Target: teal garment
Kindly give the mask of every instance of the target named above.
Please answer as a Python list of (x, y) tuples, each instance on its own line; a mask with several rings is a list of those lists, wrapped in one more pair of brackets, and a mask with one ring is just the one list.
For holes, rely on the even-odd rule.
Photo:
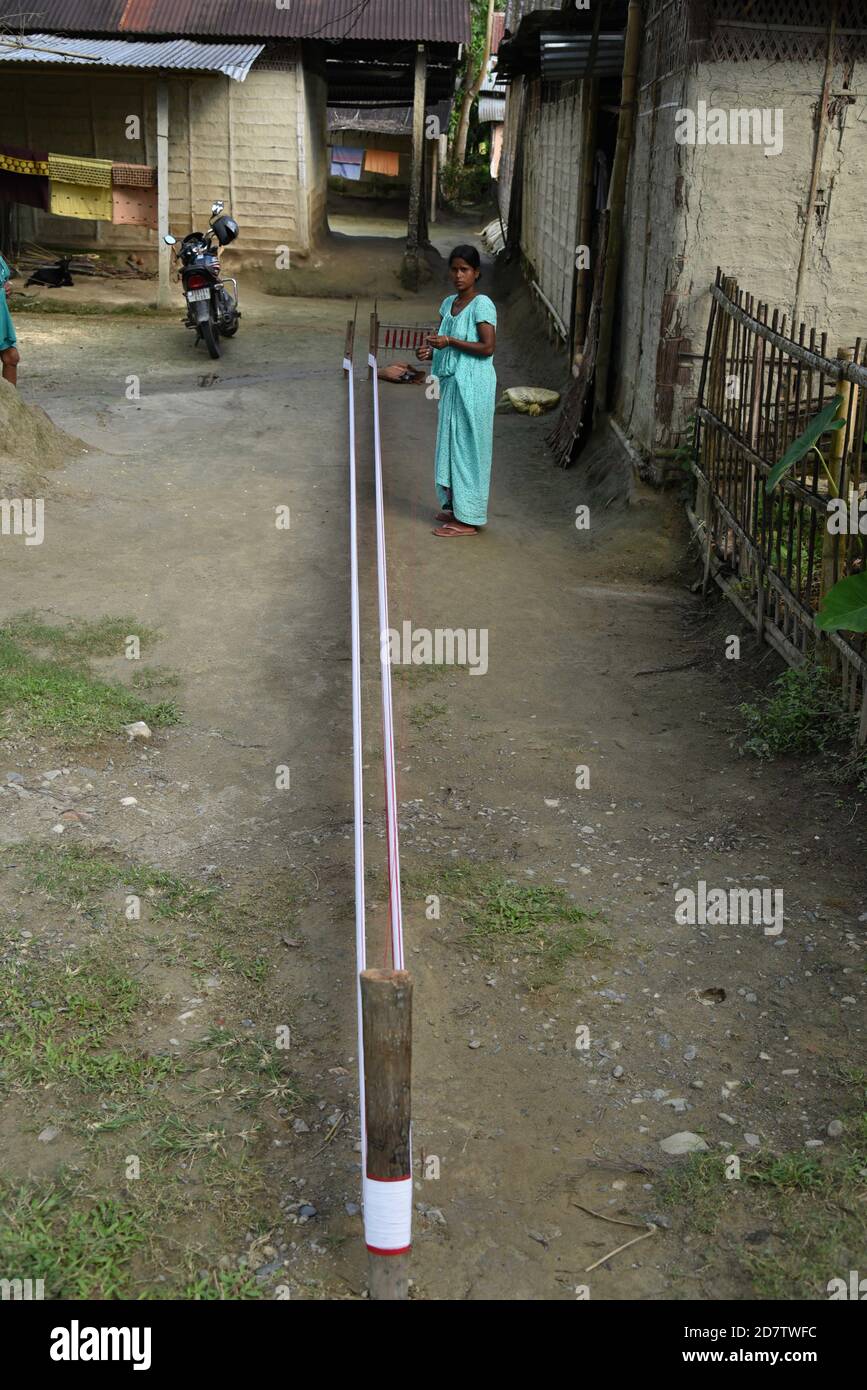
[(17, 340), (11, 316), (9, 311), (4, 287), (11, 274), (10, 270), (4, 259), (0, 255), (0, 351), (16, 346)]
[[(494, 412), (496, 401), (496, 379), (493, 357), (478, 357), (457, 349), (447, 348), (433, 351), (432, 375), (438, 378), (440, 395), (435, 462), (435, 479), (440, 505), (451, 504), (457, 520), (476, 527), (486, 524), (492, 460)], [(454, 317), (450, 311), (457, 294), (445, 299), (439, 309), (442, 320), (439, 334), (464, 341), (480, 341), (477, 325), (483, 322), (497, 325), (497, 310), (490, 297), (479, 293)]]

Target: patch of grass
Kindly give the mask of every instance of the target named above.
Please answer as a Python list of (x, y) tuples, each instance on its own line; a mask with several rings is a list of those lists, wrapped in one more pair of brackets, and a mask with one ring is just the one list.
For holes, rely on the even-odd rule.
[(755, 704), (745, 703), (739, 707), (747, 729), (740, 750), (764, 760), (783, 755), (822, 756), (823, 771), (831, 782), (856, 782), (859, 790), (867, 791), (867, 750), (853, 750), (859, 715), (844, 710), (839, 688), (833, 681), (826, 667), (816, 660), (810, 660), (800, 667), (787, 669), (772, 684), (766, 695)]
[(123, 1093), (141, 1094), (178, 1068), (173, 1058), (147, 1056), (125, 1042), (111, 1041), (126, 1033), (142, 999), (140, 986), (96, 951), (73, 967), (67, 964), (65, 971), (45, 969), (32, 960), (0, 966), (0, 1085), (22, 1089), (74, 1081), (83, 1091), (97, 1091), (104, 1095)]
[[(759, 1153), (741, 1159), (741, 1180), (730, 1180), (725, 1177), (725, 1155), (712, 1153), (693, 1155), (666, 1175), (658, 1192), (661, 1203), (682, 1213), (689, 1226), (717, 1240), (706, 1248), (706, 1263), (711, 1266), (722, 1254), (717, 1242), (724, 1242), (751, 1280), (757, 1297), (771, 1299), (826, 1298), (829, 1279), (847, 1278), (849, 1269), (858, 1268), (867, 1244), (867, 1114), (859, 1110), (846, 1121), (846, 1131), (838, 1146), (817, 1156), (811, 1153)], [(725, 1224), (730, 1214), (742, 1229), (745, 1218), (768, 1230), (767, 1249), (753, 1249), (739, 1236), (727, 1242)]]
[(174, 1114), (167, 1117), (151, 1136), (152, 1147), (158, 1152), (194, 1160), (212, 1157), (225, 1158), (227, 1137), (225, 1125), (216, 1123), (203, 1128), (180, 1116)]
[(169, 668), (160, 666), (148, 668), (137, 668), (132, 675), (131, 684), (136, 690), (175, 689), (180, 683), (180, 675)]
[(196, 883), (145, 864), (136, 864), (74, 844), (59, 846), (33, 843), (16, 846), (0, 858), (0, 872), (17, 866), (27, 887), (44, 892), (49, 898), (83, 914), (93, 926), (124, 922), (125, 899), (130, 893), (141, 897), (144, 923), (195, 927), (184, 939), (149, 936), (146, 943), (177, 964), (185, 963), (201, 971), (220, 967), (254, 983), (262, 983), (270, 969), (269, 958), (256, 944), (264, 932), (275, 940), (291, 923), (304, 894), (295, 874), (285, 873), (278, 910), (259, 893), (228, 903), (221, 887)]
[(19, 614), (4, 625), (3, 631), (11, 640), (33, 652), (49, 651), (55, 658), (76, 663), (86, 657), (107, 657), (124, 655), (126, 636), (133, 635), (138, 636), (142, 649), (157, 641), (158, 634), (156, 630), (145, 627), (129, 616), (107, 616), (91, 621), (85, 620), (71, 621), (61, 625), (47, 623), (36, 613)]
[(55, 735), (73, 747), (100, 737), (120, 733), (123, 725), (142, 719), (154, 728), (178, 723), (179, 711), (172, 701), (148, 703), (138, 694), (115, 681), (106, 681), (90, 673), (85, 658), (122, 651), (122, 637), (137, 628), (127, 619), (107, 619), (55, 628), (26, 615), (0, 627), (0, 715), (19, 735)]
[(708, 1235), (714, 1232), (727, 1197), (729, 1185), (724, 1176), (725, 1161), (723, 1155), (710, 1152), (690, 1155), (684, 1163), (665, 1173), (658, 1187), (657, 1195), (660, 1206), (689, 1212), (690, 1227)]
[[(105, 852), (91, 855), (80, 846), (23, 845), (0, 854), (0, 946), (0, 1073), (29, 1117), (28, 1132), (53, 1122), (63, 1129), (57, 1153), (74, 1138), (77, 1169), (72, 1186), (62, 1186), (59, 1209), (51, 1185), (9, 1186), (0, 1193), (10, 1210), (22, 1209), (16, 1245), (0, 1236), (0, 1274), (46, 1278), (47, 1297), (242, 1299), (270, 1296), (248, 1268), (220, 1269), (222, 1255), (244, 1249), (244, 1232), (273, 1226), (273, 1151), (261, 1131), (306, 1098), (291, 1067), (292, 1052), (279, 1048), (259, 982), (302, 895), (298, 880), (288, 869), (245, 893), (199, 884)], [(150, 943), (179, 938), (181, 965), (213, 970), (215, 944), (229, 943), (238, 964), (236, 980), (223, 978), (219, 1012), (233, 1022), (184, 1045), (182, 1056), (161, 1054), (165, 1027), (173, 1028), (174, 997), (196, 987), (173, 980), (171, 992), (158, 999), (164, 987)], [(28, 912), (49, 917), (49, 930), (22, 941), (20, 920), (3, 919), (13, 867), (16, 881), (36, 893)], [(72, 952), (54, 939), (46, 896), (63, 905), (67, 935), (84, 926), (86, 945)], [(120, 921), (127, 891), (140, 892), (147, 922)], [(93, 1263), (86, 1262), (89, 1212), (98, 1212), (103, 1249), (93, 1240)], [(52, 1263), (50, 1281), (37, 1261), (40, 1211), (47, 1212), (40, 1240)], [(97, 915), (111, 921), (118, 929), (95, 939), (92, 930)], [(141, 1159), (141, 1177), (131, 1182), (126, 1171), (130, 1153)], [(9, 1156), (5, 1172), (28, 1161), (28, 1147)], [(154, 1027), (153, 1055), (136, 1041)], [(286, 1017), (285, 989), (275, 1017)], [(159, 915), (167, 925), (161, 934), (153, 924)], [(262, 1023), (247, 1031), (247, 1016)], [(82, 1231), (83, 1252), (74, 1244)]]
[(44, 1279), (46, 1299), (118, 1299), (130, 1296), (131, 1261), (147, 1240), (142, 1213), (109, 1198), (84, 1198), (59, 1184), (29, 1184), (17, 1187), (0, 1180), (0, 1197), (5, 1217), (0, 1225), (0, 1267), (7, 1278)]
[(266, 1099), (289, 1111), (302, 1100), (302, 1093), (296, 1079), (288, 1067), (288, 1051), (278, 1049), (273, 1043), (267, 1046), (254, 1038), (239, 1035), (223, 1028), (215, 1028), (192, 1046), (192, 1051), (206, 1060), (213, 1058), (216, 1072), (222, 1074), (216, 1087), (210, 1088), (214, 1096), (226, 1096), (248, 1108), (251, 1102)]
[(427, 701), (416, 705), (411, 709), (409, 717), (410, 724), (417, 730), (424, 730), (433, 722), (444, 717), (447, 713), (447, 706), (440, 701)]
[(453, 901), (467, 929), (466, 942), (483, 955), (494, 956), (506, 950), (517, 950), (536, 959), (536, 972), (531, 982), (538, 986), (554, 982), (570, 959), (608, 945), (606, 937), (587, 925), (596, 915), (575, 905), (562, 888), (536, 884), (517, 883), (492, 867), (465, 863), (445, 868), (440, 874), (426, 875), (423, 883), (415, 887), (410, 876), (407, 891), (436, 893)]
[(748, 1182), (767, 1186), (784, 1193), (817, 1191), (826, 1188), (830, 1174), (817, 1158), (806, 1154), (793, 1153), (780, 1156), (766, 1155), (760, 1156), (747, 1176)]
[(103, 895), (112, 888), (146, 897), (149, 915), (156, 920), (209, 920), (220, 896), (220, 889), (193, 883), (148, 865), (139, 865), (111, 858), (77, 845), (60, 847), (30, 844), (16, 847), (14, 855), (29, 887), (39, 889), (66, 906), (83, 908), (93, 913)]
[(179, 1301), (207, 1301), (248, 1300), (265, 1299), (267, 1295), (263, 1284), (245, 1270), (211, 1270), (205, 1275), (196, 1275), (179, 1290), (177, 1297)]
[(434, 679), (455, 675), (468, 669), (464, 666), (431, 663), (427, 665), (392, 665), (392, 678), (406, 688), (413, 689)]

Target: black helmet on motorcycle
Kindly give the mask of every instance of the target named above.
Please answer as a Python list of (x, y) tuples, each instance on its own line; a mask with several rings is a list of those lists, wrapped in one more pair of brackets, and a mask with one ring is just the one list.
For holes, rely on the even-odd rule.
[(231, 217), (224, 215), (218, 218), (213, 224), (213, 230), (221, 246), (226, 246), (235, 240), (239, 234), (239, 228), (237, 222)]

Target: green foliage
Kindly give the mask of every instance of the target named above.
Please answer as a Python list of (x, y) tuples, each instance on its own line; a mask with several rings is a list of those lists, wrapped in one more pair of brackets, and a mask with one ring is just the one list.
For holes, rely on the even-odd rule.
[(129, 1297), (130, 1265), (134, 1255), (146, 1244), (147, 1236), (141, 1214), (113, 1200), (88, 1197), (85, 1201), (77, 1201), (78, 1195), (55, 1185), (28, 1185), (16, 1188), (0, 1183), (5, 1218), (0, 1229), (0, 1266), (6, 1274), (44, 1280), (46, 1299), (115, 1299)]
[(829, 632), (839, 630), (860, 633), (867, 632), (867, 572), (860, 572), (837, 581), (825, 596), (815, 621), (818, 628)]
[(488, 198), (490, 190), (490, 171), (488, 163), (476, 164), (468, 164), (462, 167), (454, 163), (449, 163), (444, 167), (441, 177), (442, 196), (449, 203), (469, 203), (476, 204), (484, 201)]
[(686, 420), (685, 425), (673, 454), (673, 462), (687, 473), (690, 472), (691, 465), (695, 458), (695, 452), (697, 417), (692, 413)]
[(819, 441), (824, 434), (845, 427), (845, 419), (836, 419), (837, 411), (843, 400), (842, 396), (838, 395), (814, 416), (800, 436), (791, 444), (781, 460), (774, 466), (766, 482), (766, 492), (771, 494), (785, 473), (805, 456), (814, 447), (825, 465), (824, 458), (818, 448)]
[(788, 669), (774, 681), (767, 695), (757, 704), (741, 704), (740, 711), (746, 722), (747, 734), (742, 750), (764, 759), (784, 754), (821, 752), (852, 737), (855, 718), (842, 707), (838, 690), (832, 682), (826, 668), (813, 660), (797, 668)]

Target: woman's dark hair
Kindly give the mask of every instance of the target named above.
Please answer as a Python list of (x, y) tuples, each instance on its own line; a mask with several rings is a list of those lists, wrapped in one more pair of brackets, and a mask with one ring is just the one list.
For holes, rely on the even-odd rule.
[(455, 247), (450, 253), (448, 263), (450, 267), (456, 258), (464, 259), (474, 270), (481, 270), (481, 262), (479, 252), (474, 246), (467, 244), (463, 244)]

